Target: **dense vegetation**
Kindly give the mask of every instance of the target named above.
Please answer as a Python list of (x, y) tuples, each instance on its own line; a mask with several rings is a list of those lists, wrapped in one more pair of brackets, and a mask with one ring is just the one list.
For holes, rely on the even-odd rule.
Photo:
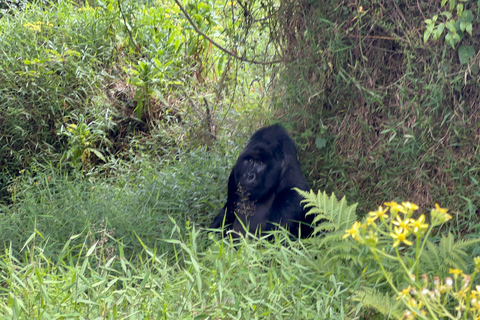
[[(477, 318), (480, 314), (480, 282), (475, 278), (480, 268), (479, 224), (480, 57), (479, 3), (472, 1), (377, 1), (361, 3), (330, 1), (137, 1), (125, 0), (49, 1), (7, 0), (0, 3), (0, 244), (0, 319), (89, 319), (93, 318), (190, 319), (265, 318), (294, 319)], [(295, 241), (279, 230), (274, 241), (245, 239), (238, 242), (204, 230), (224, 201), (228, 172), (251, 133), (261, 125), (280, 121), (294, 136), (305, 173), (315, 193), (302, 194), (318, 219), (317, 237)], [(345, 198), (339, 202), (332, 192)]]

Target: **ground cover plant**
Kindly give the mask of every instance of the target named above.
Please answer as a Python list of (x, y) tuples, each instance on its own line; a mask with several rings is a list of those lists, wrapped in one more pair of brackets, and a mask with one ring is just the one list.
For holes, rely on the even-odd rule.
[[(371, 2), (305, 1), (172, 1), (91, 0), (85, 1), (8, 1), (0, 5), (0, 313), (1, 319), (136, 319), (477, 319), (480, 295), (479, 268), (478, 110), (479, 104), (478, 3), (474, 1), (375, 1)], [(315, 225), (314, 238), (293, 240), (286, 230), (275, 231), (272, 238), (231, 238), (207, 227), (225, 201), (228, 173), (251, 134), (262, 126), (281, 121), (299, 148), (299, 158), (312, 191), (300, 193)]]

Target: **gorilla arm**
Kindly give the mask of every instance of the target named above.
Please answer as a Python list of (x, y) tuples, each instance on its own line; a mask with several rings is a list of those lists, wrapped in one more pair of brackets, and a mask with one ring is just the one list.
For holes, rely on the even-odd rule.
[(271, 206), (270, 213), (268, 217), (268, 223), (263, 231), (267, 231), (275, 229), (280, 225), (287, 228), (294, 236), (303, 238), (309, 236), (313, 231), (311, 224), (313, 221), (314, 215), (305, 216), (307, 210), (304, 209), (300, 203), (302, 199), (300, 195), (295, 190), (289, 189), (284, 189), (277, 194), (274, 201)]
[(235, 180), (234, 170), (232, 169), (231, 173), (229, 177), (228, 186), (228, 195), (227, 201), (223, 208), (219, 212), (210, 226), (211, 229), (217, 229), (223, 226), (228, 226), (234, 223), (236, 217), (234, 212), (235, 208), (235, 204), (238, 197), (237, 192), (237, 188)]

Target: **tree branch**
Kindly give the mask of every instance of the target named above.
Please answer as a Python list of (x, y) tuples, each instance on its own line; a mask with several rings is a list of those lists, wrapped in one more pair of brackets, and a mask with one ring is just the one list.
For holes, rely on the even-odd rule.
[(270, 65), (282, 62), (281, 60), (277, 60), (268, 62), (264, 62), (246, 59), (246, 58), (238, 56), (238, 55), (230, 51), (229, 51), (218, 44), (199, 29), (195, 24), (191, 18), (183, 7), (178, 0), (174, 0), (175, 2), (183, 13), (191, 25), (195, 30), (195, 31), (206, 39), (212, 44), (225, 53), (241, 61), (255, 64), (264, 65)]

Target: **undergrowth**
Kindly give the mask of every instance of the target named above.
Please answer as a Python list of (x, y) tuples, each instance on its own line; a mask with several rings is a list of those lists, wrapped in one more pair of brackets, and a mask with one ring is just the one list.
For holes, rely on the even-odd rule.
[[(221, 197), (225, 193), (227, 172), (230, 165), (223, 156), (217, 156), (204, 150), (196, 151), (179, 155), (179, 159), (174, 162), (158, 162), (154, 164), (145, 160), (138, 164), (136, 168), (116, 166), (117, 174), (109, 179), (98, 177), (84, 178), (80, 175), (63, 174), (52, 168), (39, 168), (34, 171), (25, 171), (16, 181), (14, 185), (13, 205), (0, 214), (0, 242), (4, 248), (9, 247), (19, 251), (34, 229), (48, 240), (43, 249), (44, 255), (50, 257), (58, 255), (63, 246), (73, 234), (92, 234), (91, 238), (96, 239), (97, 230), (107, 229), (112, 231), (111, 237), (122, 240), (126, 255), (130, 259), (141, 249), (135, 237), (139, 237), (150, 247), (157, 247), (159, 252), (170, 251), (170, 247), (158, 239), (170, 239), (173, 226), (172, 219), (176, 221), (188, 221), (203, 226), (207, 225), (221, 204)], [(78, 244), (78, 239), (72, 242), (72, 251)]]
[[(228, 54), (194, 31), (177, 4), (167, 1), (91, 1), (25, 2), (0, 16), (0, 261), (0, 314), (2, 319), (96, 318), (169, 319), (254, 319), (383, 319), (435, 315), (419, 289), (436, 297), (435, 288), (447, 299), (446, 310), (457, 307), (454, 300), (477, 308), (477, 267), (479, 218), (478, 91), (478, 56), (470, 53), (478, 47), (478, 23), (469, 16), (468, 35), (454, 43), (470, 50), (460, 58), (447, 42), (424, 42), (425, 20), (438, 12), (437, 2), (379, 1), (344, 5), (337, 2), (182, 2), (198, 29), (222, 45)], [(272, 112), (294, 136), (311, 188), (327, 192), (302, 194), (317, 222), (315, 238), (293, 241), (284, 230), (275, 232), (274, 241), (229, 238), (206, 228), (223, 203), (228, 172), (250, 133), (270, 120)], [(408, 199), (424, 208), (434, 208), (434, 201), (441, 201), (454, 222), (440, 225), (424, 238), (407, 232), (408, 223), (402, 220), (379, 235), (372, 225), (386, 227), (376, 206), (395, 199)], [(407, 217), (419, 226), (431, 224), (434, 220), (413, 214)], [(478, 3), (465, 1), (465, 9), (472, 14), (478, 13)], [(454, 275), (456, 290), (445, 287), (450, 273)], [(419, 258), (418, 243), (422, 239), (424, 260)], [(348, 242), (346, 235), (365, 242)], [(347, 197), (338, 201), (333, 192)], [(436, 286), (435, 276), (444, 281)]]
[[(382, 202), (398, 199), (407, 199), (422, 206), (433, 206), (436, 199), (442, 199), (444, 205), (450, 208), (458, 222), (455, 232), (462, 235), (472, 232), (471, 225), (478, 223), (480, 199), (479, 179), (480, 174), (478, 146), (479, 142), (479, 42), (478, 5), (477, 1), (451, 2), (424, 1), (417, 3), (387, 0), (369, 2), (361, 1), (352, 5), (341, 5), (336, 1), (312, 3), (308, 1), (292, 2), (282, 1), (277, 32), (287, 62), (277, 84), (274, 102), (280, 113), (298, 123), (295, 130), (300, 138), (300, 153), (314, 187), (344, 195), (359, 202), (364, 214)], [(438, 23), (445, 20), (442, 13), (453, 12), (452, 23), (464, 21), (457, 16), (460, 9), (468, 13), (469, 32), (462, 33), (454, 49), (448, 41), (424, 41), (427, 24), (425, 20), (441, 13)], [(460, 47), (472, 50), (466, 60), (462, 57)], [(476, 19), (471, 22), (472, 12)]]

